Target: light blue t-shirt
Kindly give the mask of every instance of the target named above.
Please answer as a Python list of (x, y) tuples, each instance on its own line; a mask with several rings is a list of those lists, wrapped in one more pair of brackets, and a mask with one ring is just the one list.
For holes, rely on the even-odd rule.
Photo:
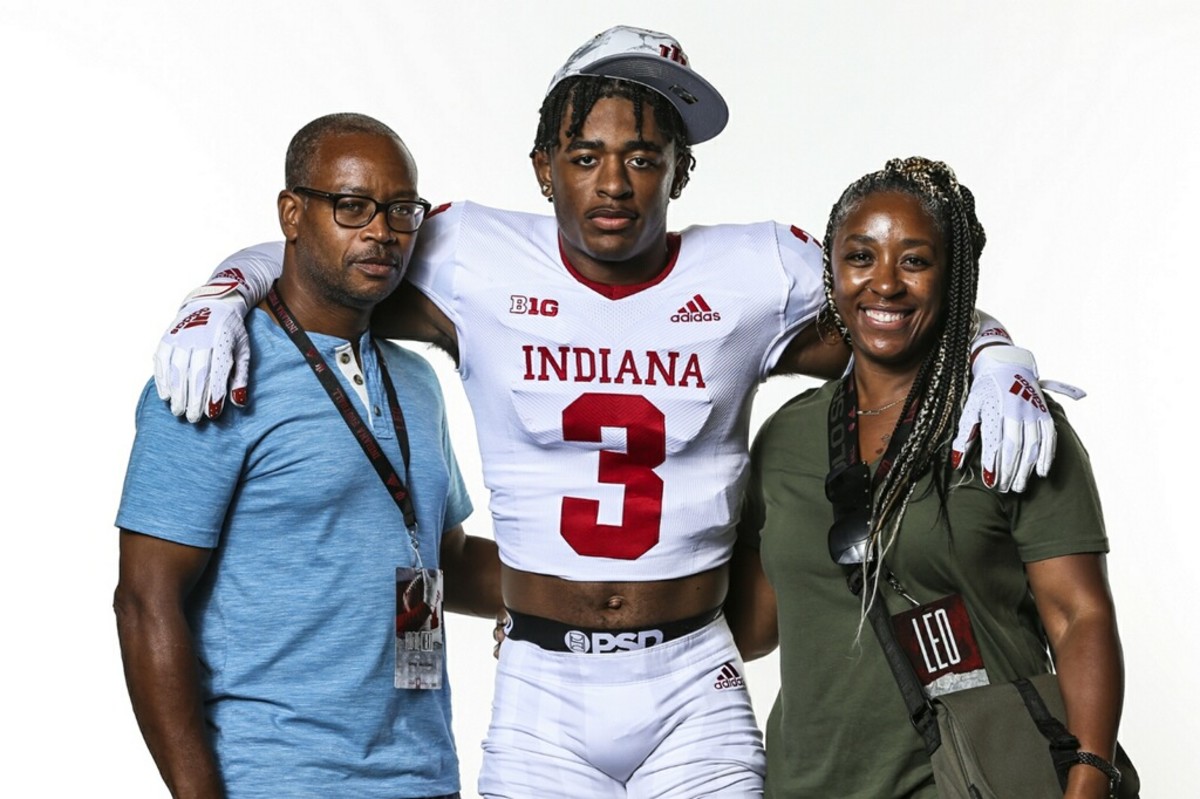
[[(394, 689), (395, 568), (415, 563), (401, 514), (361, 448), (295, 346), (265, 312), (254, 309), (247, 320), (252, 352), (249, 407), (227, 409), (218, 420), (192, 424), (174, 417), (148, 384), (138, 407), (136, 435), (116, 524), (120, 528), (214, 551), (206, 573), (189, 598), (188, 612), (204, 673), (207, 716), (218, 761), (230, 797), (409, 797), (447, 794), (459, 790), (458, 761), (452, 737), (449, 690)], [(419, 525), (420, 553), (426, 568), (438, 567), (441, 533), (469, 516), (471, 506), (451, 448), (440, 387), (427, 361), (389, 342), (380, 342), (406, 420), (411, 450), (409, 482)], [(331, 368), (402, 478), (404, 463), (391, 419), (374, 348), (366, 334), (358, 345), (371, 406), (366, 409), (345, 376)], [(342, 338), (309, 334), (331, 367)]]

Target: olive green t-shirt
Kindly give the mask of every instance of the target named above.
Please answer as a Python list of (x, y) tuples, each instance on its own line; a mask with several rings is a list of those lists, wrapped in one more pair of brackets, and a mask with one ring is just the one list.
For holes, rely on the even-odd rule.
[[(931, 768), (877, 640), (867, 624), (859, 634), (860, 602), (848, 589), (842, 568), (831, 561), (826, 540), (833, 513), (823, 490), (828, 467), (827, 412), (837, 381), (795, 397), (763, 425), (752, 450), (751, 471), (738, 542), (760, 547), (762, 564), (778, 600), (781, 688), (767, 723), (767, 796), (880, 799), (886, 797), (936, 797)], [(985, 488), (977, 476), (964, 479), (949, 492), (945, 519), (927, 474), (914, 492), (897, 539), (885, 560), (907, 591), (923, 604), (955, 592), (963, 596), (991, 683), (1049, 671), (1051, 664), (1023, 563), (1071, 554), (1108, 551), (1100, 504), (1085, 451), (1057, 405), (1050, 402), (1059, 434), (1056, 456), (1048, 478), (1032, 478), (1024, 494), (1002, 494)], [(889, 586), (880, 586), (891, 615), (912, 607)]]

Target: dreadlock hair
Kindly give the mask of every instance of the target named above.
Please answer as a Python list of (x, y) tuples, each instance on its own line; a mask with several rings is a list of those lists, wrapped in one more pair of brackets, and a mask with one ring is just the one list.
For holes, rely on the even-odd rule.
[(918, 157), (889, 160), (883, 170), (866, 175), (848, 187), (832, 208), (825, 235), (823, 257), (826, 304), (824, 311), (826, 328), (833, 326), (849, 344), (849, 333), (834, 304), (831, 254), (838, 229), (868, 195), (890, 191), (915, 197), (934, 222), (949, 248), (943, 310), (936, 342), (920, 366), (899, 418), (907, 417), (914, 403), (920, 402), (914, 424), (876, 496), (871, 515), (871, 548), (877, 565), (893, 543), (917, 481), (937, 461), (946, 465), (933, 471), (933, 479), (943, 510), (950, 477), (949, 461), (942, 453), (965, 403), (970, 375), (970, 344), (975, 333), (974, 309), (978, 284), (979, 256), (986, 242), (985, 233), (976, 216), (974, 196), (945, 163)]
[(677, 109), (659, 92), (644, 85), (621, 79), (598, 76), (578, 75), (563, 80), (546, 96), (540, 109), (540, 116), (531, 158), (540, 152), (549, 155), (560, 144), (559, 135), (569, 110), (570, 118), (564, 137), (572, 139), (578, 136), (587, 118), (597, 101), (604, 98), (622, 98), (632, 102), (637, 130), (641, 136), (645, 110), (648, 106), (652, 111), (659, 130), (663, 136), (675, 144), (676, 157), (686, 165), (681, 182), (673, 188), (673, 197), (688, 183), (688, 174), (694, 169), (696, 162), (692, 154), (684, 123)]

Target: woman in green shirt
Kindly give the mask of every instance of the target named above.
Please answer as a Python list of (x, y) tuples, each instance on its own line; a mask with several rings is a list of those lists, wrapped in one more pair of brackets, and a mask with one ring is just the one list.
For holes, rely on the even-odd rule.
[[(1067, 710), (1067, 724), (1086, 751), (1112, 761), (1122, 701), (1121, 650), (1103, 561), (1108, 545), (1087, 455), (1057, 406), (1030, 384), (1012, 386), (1031, 402), (1049, 404), (1059, 430), (1053, 470), (1020, 495), (987, 489), (976, 461), (962, 474), (950, 465), (949, 443), (965, 398), (969, 378), (979, 255), (986, 240), (970, 193), (943, 163), (909, 157), (852, 183), (832, 210), (824, 243), (829, 332), (843, 336), (854, 352), (848, 376), (793, 398), (764, 425), (752, 450), (751, 474), (726, 612), (747, 661), (780, 646), (781, 688), (767, 724), (767, 797), (938, 797), (930, 763), (876, 638), (864, 623), (864, 603), (847, 588), (845, 567), (833, 561), (827, 533), (835, 518), (824, 487), (833, 460), (868, 463), (873, 480), (866, 553), (880, 568), (879, 600), (911, 635), (903, 641), (930, 694), (1057, 670)], [(1109, 779), (1100, 768), (1072, 767), (1065, 797), (1106, 797)]]

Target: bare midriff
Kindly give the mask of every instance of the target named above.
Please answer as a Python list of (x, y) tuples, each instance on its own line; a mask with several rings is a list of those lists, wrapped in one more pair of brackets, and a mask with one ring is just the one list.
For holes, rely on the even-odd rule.
[(724, 601), (728, 586), (728, 567), (723, 565), (705, 572), (671, 580), (640, 582), (579, 582), (502, 567), (502, 590), (506, 606), (518, 612), (594, 629), (630, 629), (691, 618), (721, 605)]

